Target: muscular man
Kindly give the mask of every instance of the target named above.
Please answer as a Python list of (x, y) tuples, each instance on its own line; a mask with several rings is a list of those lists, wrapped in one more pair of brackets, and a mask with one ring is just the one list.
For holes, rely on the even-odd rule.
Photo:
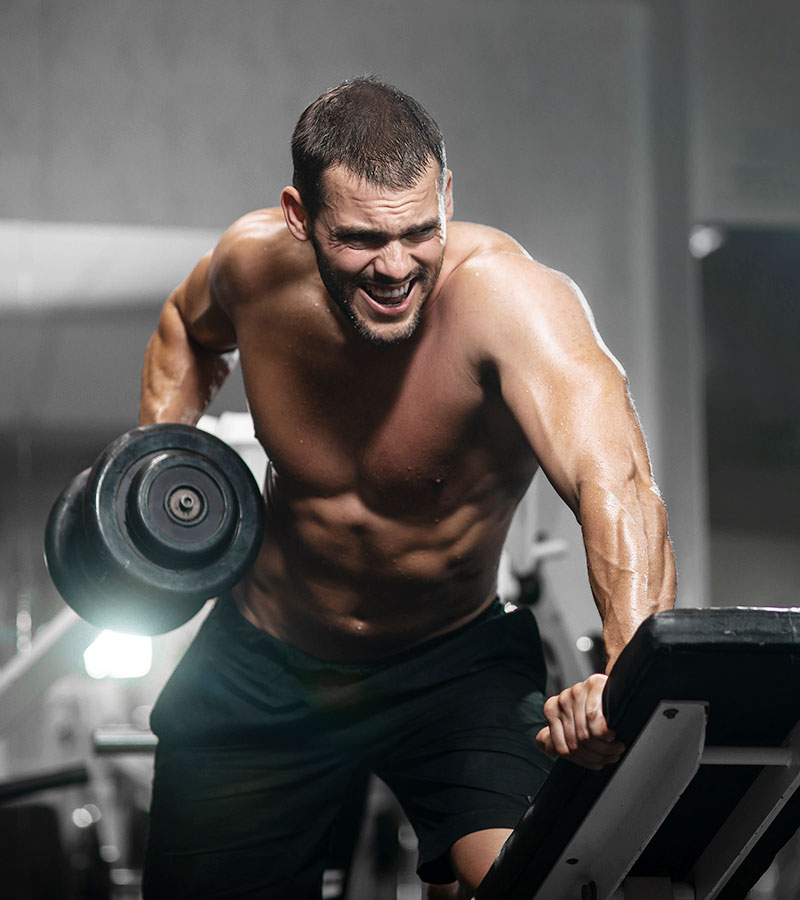
[(293, 137), (294, 182), (281, 194), (281, 208), (253, 211), (234, 224), (167, 301), (145, 358), (140, 421), (195, 423), (228, 373), (230, 352), (237, 348), (255, 431), (270, 460), (265, 490), (267, 526), (259, 557), (248, 576), (217, 605), (159, 699), (151, 720), (159, 740), (144, 898), (318, 898), (327, 842), (353, 777), (367, 767), (394, 789), (420, 839), (420, 877), (433, 884), (457, 881), (470, 896), (547, 773), (550, 753), (596, 768), (618, 758), (622, 750), (602, 717), (600, 698), (605, 676), (597, 675), (543, 704), (544, 671), (534, 620), (525, 610), (506, 614), (494, 598), (499, 556), (514, 509), (540, 466), (582, 525), (590, 583), (602, 620), (609, 668), (644, 617), (673, 604), (675, 576), (665, 517), (623, 371), (600, 340), (581, 292), (568, 278), (535, 262), (515, 240), (487, 226), (452, 222), (452, 183), (439, 128), (415, 100), (373, 79), (358, 79), (328, 91), (302, 114)]

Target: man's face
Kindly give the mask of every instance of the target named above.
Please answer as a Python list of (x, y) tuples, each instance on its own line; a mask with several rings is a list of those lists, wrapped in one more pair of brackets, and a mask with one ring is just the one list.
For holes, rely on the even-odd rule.
[(312, 224), (310, 236), (322, 280), (329, 294), (363, 337), (376, 344), (394, 343), (410, 336), (416, 327), (422, 307), (435, 285), (442, 266), (446, 236), (446, 223), (451, 214), (451, 190), (449, 172), (446, 189), (440, 190), (438, 166), (433, 162), (417, 184), (410, 188), (395, 191), (366, 183), (339, 165), (329, 170), (324, 175), (325, 202)]

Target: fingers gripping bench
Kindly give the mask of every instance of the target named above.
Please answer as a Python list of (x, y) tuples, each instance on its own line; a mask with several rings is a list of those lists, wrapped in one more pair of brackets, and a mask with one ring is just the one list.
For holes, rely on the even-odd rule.
[(604, 708), (608, 722), (628, 748), (621, 761), (596, 773), (559, 759), (540, 792), (509, 839), (475, 895), (476, 900), (702, 900), (743, 898), (800, 824), (800, 626), (800, 610), (732, 608), (660, 612), (644, 622), (617, 661), (605, 687)]

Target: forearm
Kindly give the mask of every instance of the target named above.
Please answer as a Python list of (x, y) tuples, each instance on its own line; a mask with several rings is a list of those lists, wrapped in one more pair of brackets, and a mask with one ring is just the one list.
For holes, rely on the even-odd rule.
[(161, 315), (158, 327), (147, 346), (142, 375), (139, 420), (142, 425), (160, 422), (175, 422), (195, 424), (211, 402), (231, 370), (235, 353), (217, 352), (202, 347), (190, 338), (175, 306), (168, 302)]
[(654, 612), (672, 608), (675, 602), (676, 576), (672, 547), (668, 536), (666, 510), (656, 487), (649, 478), (635, 476), (612, 489), (597, 484), (581, 491), (580, 518), (583, 531), (591, 589), (603, 622), (603, 637), (606, 650), (608, 671), (641, 622)]

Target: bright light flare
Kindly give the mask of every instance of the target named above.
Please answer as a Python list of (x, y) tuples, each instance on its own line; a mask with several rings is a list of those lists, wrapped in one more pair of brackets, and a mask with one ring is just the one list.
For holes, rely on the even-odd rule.
[(105, 629), (84, 652), (84, 664), (87, 674), (96, 679), (109, 678), (133, 678), (145, 676), (150, 670), (152, 662), (152, 642), (151, 637), (116, 633)]
[(718, 227), (706, 225), (695, 225), (690, 229), (689, 240), (689, 249), (691, 254), (697, 259), (702, 259), (709, 255), (723, 246), (726, 240), (726, 236), (724, 231)]

